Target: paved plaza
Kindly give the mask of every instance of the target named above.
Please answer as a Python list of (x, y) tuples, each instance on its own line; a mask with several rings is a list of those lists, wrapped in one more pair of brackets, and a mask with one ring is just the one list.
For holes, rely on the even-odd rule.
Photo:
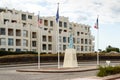
[[(1, 65), (0, 68), (0, 80), (102, 80), (96, 77), (96, 72), (97, 74), (98, 70), (87, 71), (81, 72), (76, 72), (60, 73), (48, 73), (32, 72), (18, 72), (15, 70), (24, 69), (37, 69), (37, 64), (33, 64), (28, 65), (11, 65), (5, 66)], [(56, 62), (55, 64), (41, 64), (41, 68), (48, 68), (53, 67), (51, 68), (56, 67), (57, 67), (57, 66)], [(92, 66), (96, 64), (95, 62), (84, 62), (86, 63), (80, 62), (81, 63), (80, 66), (83, 67), (88, 66)], [(118, 66), (119, 62), (114, 62), (114, 66), (116, 63)], [(105, 64), (104, 62), (101, 64)], [(119, 74), (118, 76), (120, 76)], [(117, 80), (119, 80), (118, 78)]]
[(14, 67), (0, 68), (0, 79), (3, 80), (57, 80), (72, 79), (82, 77), (87, 77), (94, 76), (95, 75), (97, 71), (93, 71), (81, 72), (77, 72), (63, 73), (45, 73), (31, 72), (16, 72), (17, 69), (21, 69), (24, 68), (23, 69), (27, 68), (25, 69), (30, 68), (28, 69), (33, 68), (31, 69), (35, 68), (34, 69), (38, 67), (32, 66), (23, 66), (25, 67)]

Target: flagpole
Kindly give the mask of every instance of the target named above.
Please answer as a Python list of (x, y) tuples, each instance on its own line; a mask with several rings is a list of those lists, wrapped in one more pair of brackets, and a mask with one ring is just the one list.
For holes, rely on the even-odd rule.
[[(39, 30), (41, 29), (38, 29), (38, 69), (40, 69), (40, 40), (39, 42), (40, 36), (39, 37), (40, 33), (39, 35), (40, 31)], [(39, 18), (40, 10), (38, 13), (38, 22), (39, 20)], [(38, 23), (38, 28), (41, 28), (39, 26), (39, 22)]]
[(97, 29), (98, 27), (97, 34), (97, 65), (99, 65), (99, 25), (98, 21), (99, 15), (97, 17)]
[[(58, 24), (58, 68), (60, 68), (60, 59), (59, 48), (59, 22)], [(58, 21), (59, 21), (59, 20), (58, 19)]]
[(56, 38), (57, 46), (58, 58), (58, 68), (60, 68), (60, 60), (59, 47), (59, 2), (58, 4), (57, 2), (58, 6), (56, 17), (57, 27), (57, 31), (56, 29), (57, 33), (57, 40)]
[[(58, 31), (58, 68), (60, 68), (60, 60), (59, 47), (59, 18), (58, 21), (58, 25), (57, 23)], [(58, 11), (59, 9), (59, 2), (58, 4)], [(59, 14), (59, 13), (58, 12), (58, 14)]]
[(99, 47), (99, 30), (98, 28), (97, 35), (97, 65), (99, 65), (99, 49), (98, 51)]

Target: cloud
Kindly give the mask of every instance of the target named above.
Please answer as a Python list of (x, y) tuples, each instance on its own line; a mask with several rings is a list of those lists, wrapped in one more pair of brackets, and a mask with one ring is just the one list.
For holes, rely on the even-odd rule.
[(109, 23), (120, 22), (120, 14), (119, 16), (120, 12), (120, 1), (118, 0), (98, 0), (100, 1), (96, 0), (10, 0), (12, 1), (6, 0), (0, 0), (0, 7), (7, 7), (11, 9), (12, 8), (16, 8), (14, 9), (26, 11), (33, 12), (36, 14), (37, 14), (39, 10), (42, 17), (43, 16), (55, 16), (57, 8), (57, 4), (59, 1), (60, 5), (60, 15), (62, 16), (69, 17), (70, 20), (76, 22), (82, 22), (86, 24), (87, 23), (89, 23), (89, 21), (95, 21), (98, 14), (100, 17), (101, 23)]

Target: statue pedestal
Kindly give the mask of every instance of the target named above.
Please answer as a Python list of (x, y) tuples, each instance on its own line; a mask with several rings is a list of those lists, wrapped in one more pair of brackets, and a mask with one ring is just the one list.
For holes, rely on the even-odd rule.
[(76, 50), (72, 48), (68, 49), (66, 49), (65, 52), (64, 60), (63, 67), (69, 68), (70, 67), (78, 67), (77, 58), (76, 54)]

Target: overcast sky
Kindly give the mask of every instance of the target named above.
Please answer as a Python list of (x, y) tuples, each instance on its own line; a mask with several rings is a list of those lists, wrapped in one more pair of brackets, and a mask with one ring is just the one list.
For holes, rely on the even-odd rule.
[(70, 17), (69, 18), (70, 21), (85, 24), (87, 24), (91, 26), (92, 35), (96, 36), (95, 37), (95, 49), (97, 49), (97, 32), (98, 30), (94, 29), (94, 27), (93, 27), (96, 21), (97, 15), (99, 15), (99, 43), (99, 48), (103, 50), (109, 45), (120, 48), (120, 0), (0, 0), (0, 7), (7, 7), (11, 9), (16, 8), (14, 9), (19, 10), (31, 12), (36, 14), (37, 16), (39, 10), (40, 12), (40, 16), (55, 16), (56, 14), (57, 9), (57, 5), (58, 1), (60, 3), (59, 8), (59, 12), (60, 16)]

